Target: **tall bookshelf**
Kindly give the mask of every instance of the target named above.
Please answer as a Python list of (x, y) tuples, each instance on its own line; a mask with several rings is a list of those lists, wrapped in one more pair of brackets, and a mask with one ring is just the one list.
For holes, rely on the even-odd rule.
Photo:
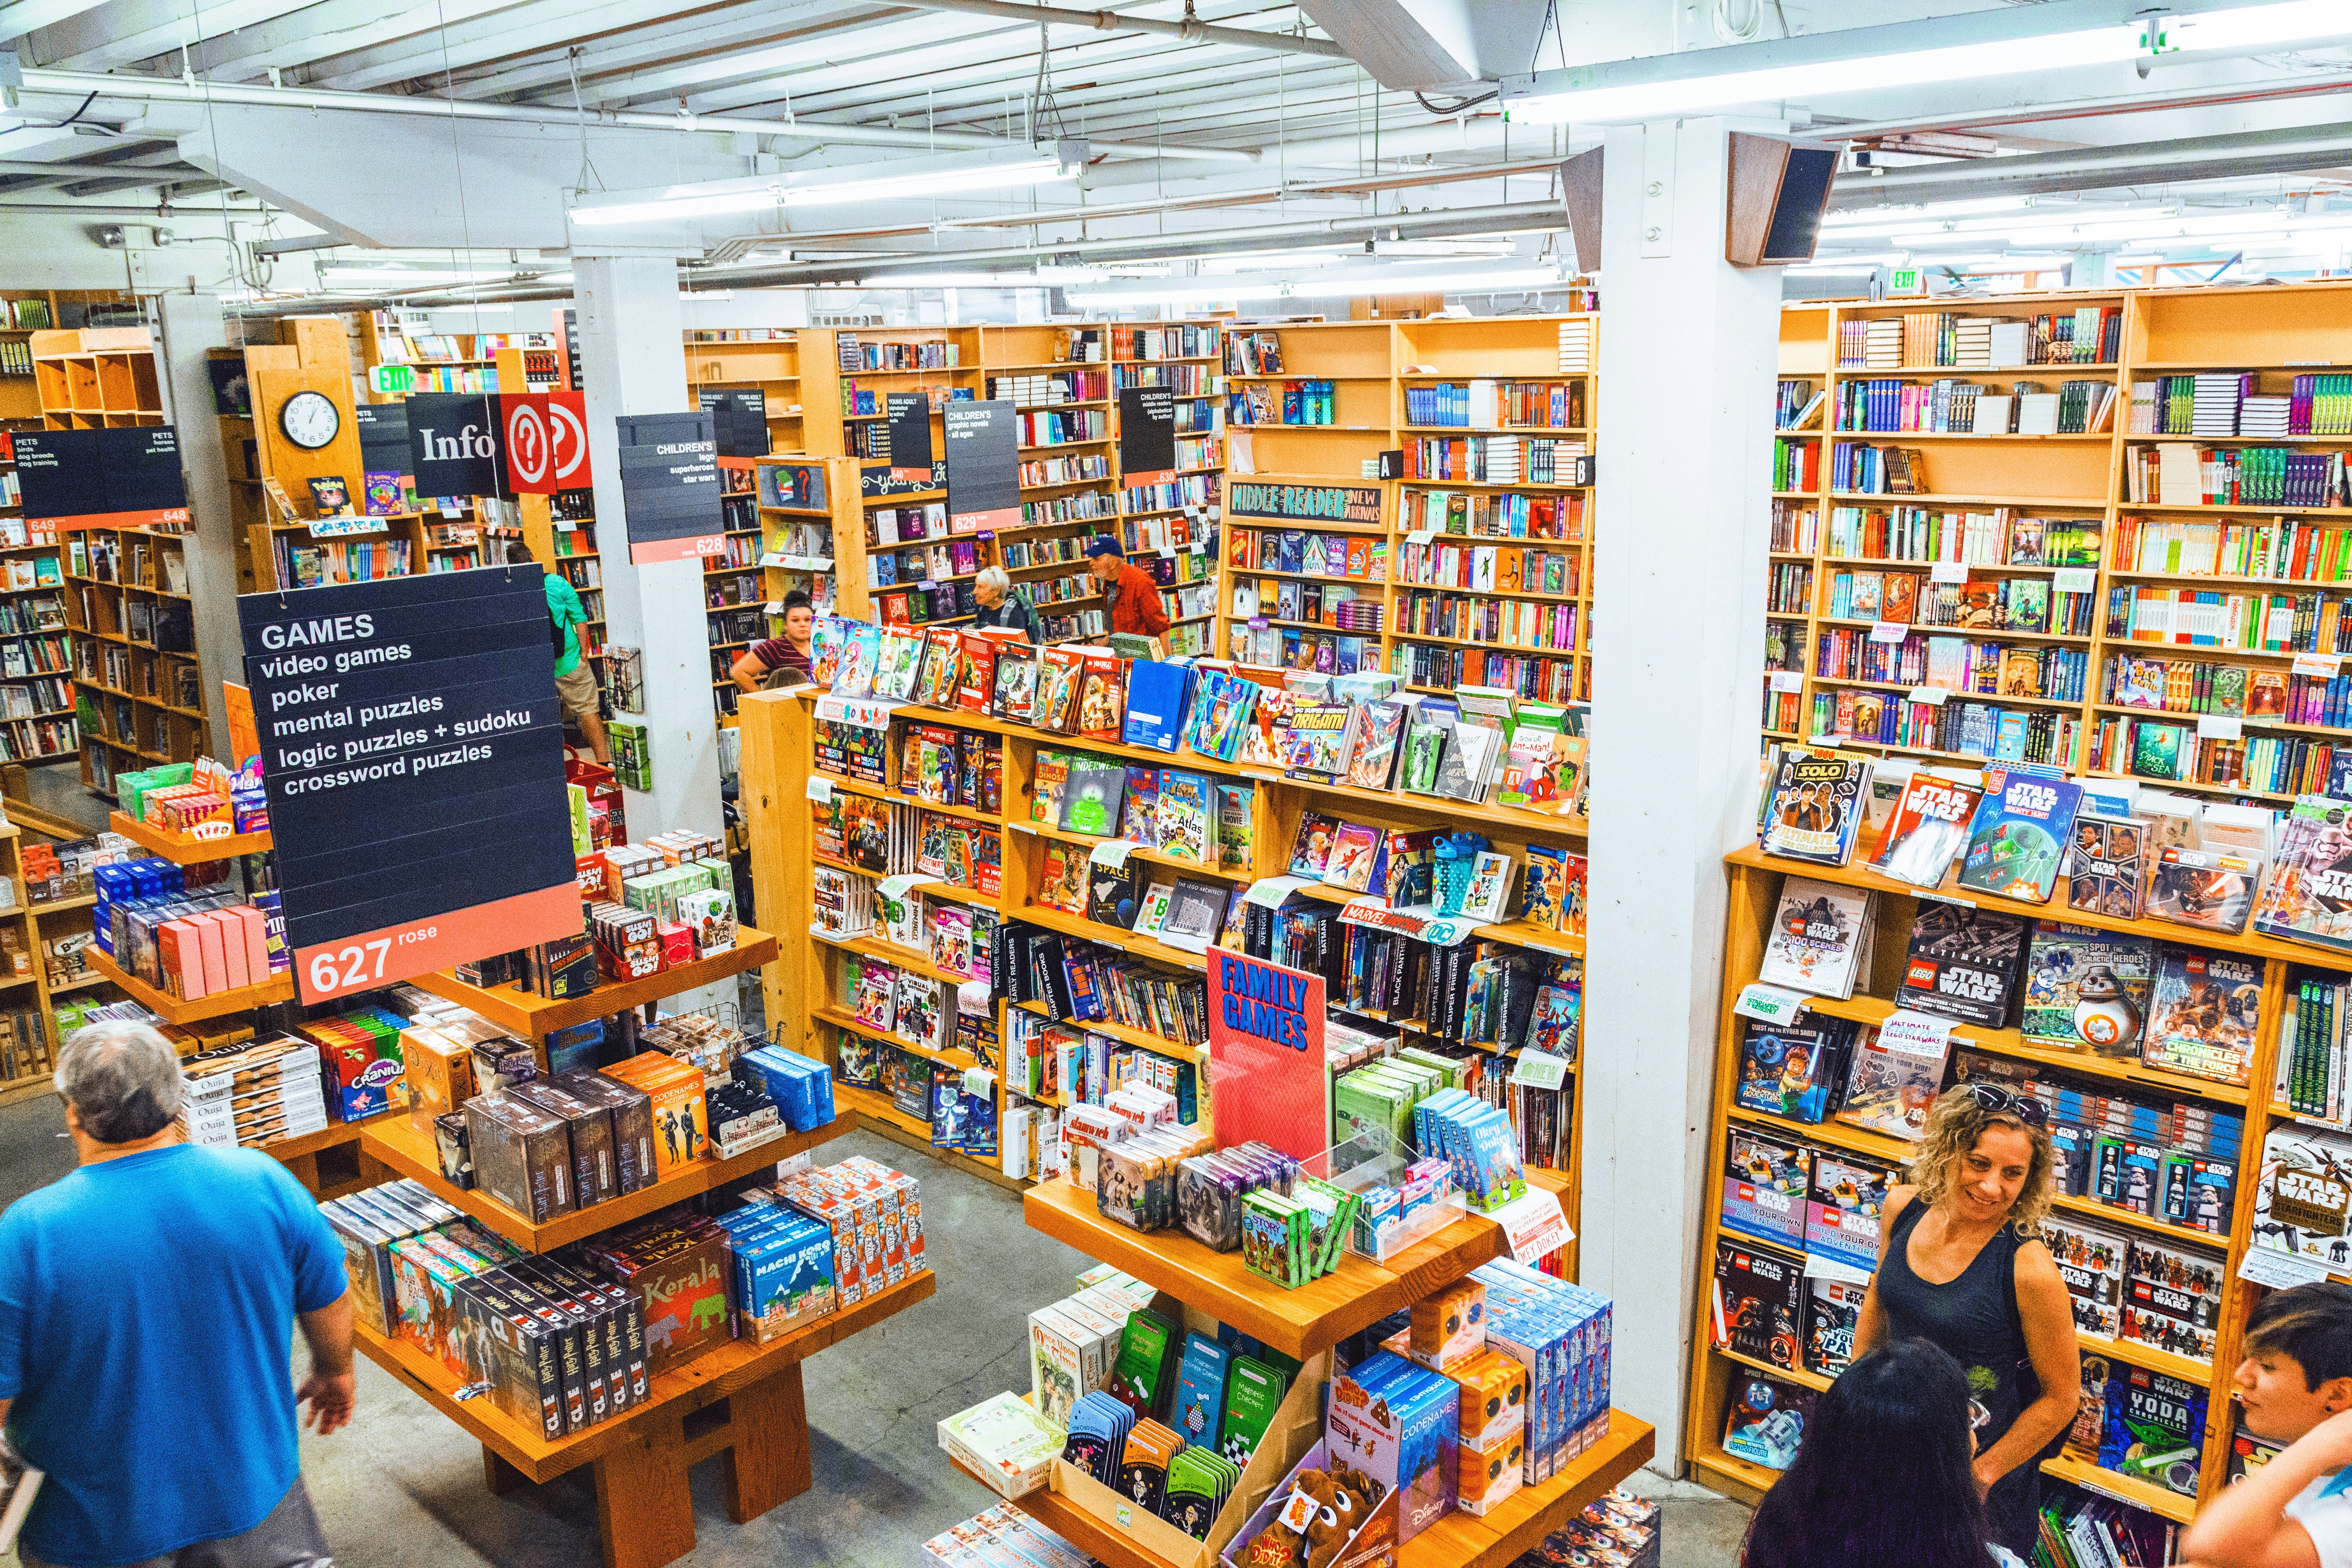
[(1119, 432), (1119, 391), (1131, 387), (1162, 387), (1172, 393), (1176, 466), (1165, 480), (1129, 474), (1115, 446), (1111, 456), (1118, 472), (1118, 532), (1131, 557), (1156, 579), (1171, 625), (1164, 639), (1171, 652), (1204, 654), (1215, 651), (1221, 586), (1218, 556), (1207, 547), (1223, 512), (1225, 410), (1221, 320), (1115, 324), (1107, 329), (1111, 349), (1110, 393), (1113, 436)]
[[(887, 778), (882, 785), (824, 776), (814, 760), (817, 705), (835, 700), (805, 691), (747, 700), (742, 710), (744, 790), (751, 833), (753, 879), (766, 910), (774, 899), (784, 912), (766, 916), (782, 945), (781, 963), (766, 973), (768, 1016), (799, 1035), (793, 1047), (836, 1064), (844, 1034), (904, 1044), (859, 1022), (844, 966), (860, 957), (882, 958), (908, 973), (952, 982), (961, 978), (934, 966), (926, 953), (892, 945), (880, 934), (829, 938), (811, 929), (812, 867), (821, 862), (814, 837), (812, 797), (857, 795), (904, 803), (904, 810), (961, 822), (994, 835), (999, 851), (996, 893), (924, 876), (906, 879), (924, 898), (982, 909), (1123, 955), (1155, 974), (1201, 981), (1208, 958), (1151, 937), (1080, 918), (1040, 900), (1050, 855), (1086, 852), (1097, 840), (1031, 818), (1039, 753), (1055, 751), (1194, 772), (1248, 792), (1255, 832), (1247, 865), (1227, 870), (1136, 847), (1131, 858), (1147, 867), (1244, 888), (1287, 871), (1302, 817), (1312, 812), (1399, 831), (1470, 828), (1520, 862), (1532, 844), (1580, 852), (1585, 820), (1520, 808), (1312, 784), (1237, 763), (1050, 733), (968, 712), (896, 703), (887, 710)], [(924, 805), (898, 788), (907, 726), (926, 725), (981, 736), (1002, 747), (1000, 811)], [(1468, 945), (1488, 943), (1545, 957), (1582, 960), (1584, 938), (1515, 919), (1474, 928)], [(929, 1124), (895, 1107), (887, 1094), (840, 1084), (835, 1091), (868, 1125), (929, 1148)], [(1530, 1172), (1574, 1213), (1580, 1175), (1581, 1074), (1571, 1066), (1564, 1166)], [(1114, 1024), (1072, 1024), (1118, 1044), (1202, 1068), (1207, 1048)], [(1007, 1055), (1018, 1007), (1001, 994), (991, 996), (992, 1018)], [(1060, 1102), (1011, 1090), (997, 1072), (998, 1127), (1008, 1104)], [(955, 1069), (981, 1065), (966, 1052), (908, 1048)], [(1357, 896), (1310, 882), (1299, 893), (1339, 905)], [(1363, 1015), (1423, 1038), (1426, 1021)], [(998, 1168), (956, 1154), (974, 1171), (1003, 1182)], [(1572, 1278), (1577, 1253), (1571, 1241), (1562, 1262)]]
[[(1234, 326), (1228, 332), (1229, 410), (1226, 569), (1232, 583), (1223, 642), (1231, 655), (1262, 664), (1314, 663), (1321, 638), (1334, 639), (1334, 660), (1397, 672), (1413, 690), (1445, 691), (1467, 684), (1498, 685), (1545, 701), (1584, 701), (1591, 696), (1592, 413), (1597, 409), (1597, 316), (1570, 315)], [(1287, 533), (1304, 534), (1297, 566), (1290, 561)], [(1391, 454), (1399, 478), (1381, 479), (1383, 454)], [(1280, 369), (1267, 369), (1271, 339)]]
[(1022, 521), (993, 532), (992, 563), (1002, 566), (1041, 618), (1048, 640), (1064, 641), (1087, 635), (1087, 615), (1102, 616), (1101, 599), (1082, 551), (1090, 536), (1114, 529), (1119, 517), (1115, 430), (1116, 401), (1105, 326), (990, 325), (978, 329), (984, 373), (978, 396), (1013, 403), (1017, 413)]
[(743, 390), (761, 393), (772, 451), (797, 451), (803, 446), (798, 334), (793, 330), (761, 328), (687, 329), (684, 348), (688, 392), (698, 397), (708, 390)]

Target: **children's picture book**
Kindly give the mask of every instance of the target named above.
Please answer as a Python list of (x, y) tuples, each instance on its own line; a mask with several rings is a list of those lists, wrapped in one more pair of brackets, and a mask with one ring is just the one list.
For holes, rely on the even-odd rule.
[(959, 659), (955, 706), (963, 711), (984, 715), (990, 712), (995, 691), (995, 663), (1004, 644), (978, 631), (971, 631), (959, 634)]
[(1159, 934), (1161, 941), (1196, 952), (1204, 952), (1222, 930), (1228, 898), (1234, 890), (1220, 884), (1181, 877), (1175, 882)]
[(1775, 1025), (1744, 1018), (1740, 1061), (1735, 1099), (1741, 1108), (1802, 1122), (1821, 1123), (1836, 1109), (1835, 1100), (1843, 1088), (1853, 1026), (1844, 1020), (1815, 1018), (1792, 1024)]
[(1391, 701), (1373, 701), (1359, 705), (1358, 717), (1350, 740), (1344, 777), (1350, 787), (1386, 793), (1391, 786), (1408, 710), (1407, 705)]
[(1254, 791), (1248, 784), (1215, 784), (1216, 863), (1221, 869), (1234, 871), (1247, 870), (1252, 864), (1255, 852), (1255, 831)]
[(2074, 823), (2066, 868), (2070, 910), (2134, 921), (2141, 917), (2146, 844), (2150, 826), (2145, 818), (2116, 819), (2102, 816), (2078, 815)]
[(1517, 863), (1507, 854), (1493, 851), (1475, 852), (1468, 889), (1464, 897), (1461, 914), (1482, 923), (1495, 923), (1503, 921)]
[(1128, 770), (1124, 764), (1081, 756), (1074, 759), (1067, 773), (1060, 826), (1068, 831), (1108, 837), (1118, 830), (1128, 781)]
[(1175, 884), (1172, 878), (1152, 880), (1142, 896), (1138, 914), (1132, 928), (1139, 935), (1157, 936), (1163, 929), (1172, 902)]
[(1759, 968), (1759, 980), (1815, 994), (1844, 998), (1853, 996), (1874, 893), (1792, 876), (1785, 878)]
[(1089, 859), (1086, 851), (1077, 847), (1055, 843), (1046, 848), (1036, 899), (1039, 903), (1074, 915), (1085, 915)]
[(1529, 923), (1543, 929), (1561, 930), (1563, 915), (1569, 900), (1567, 852), (1552, 847), (1532, 844), (1527, 847), (1528, 860), (1524, 917)]
[(1087, 919), (1129, 930), (1135, 921), (1140, 879), (1140, 864), (1131, 860), (1117, 868), (1098, 863), (1089, 863)]
[(1158, 795), (1156, 820), (1158, 851), (1173, 858), (1201, 863), (1209, 861), (1211, 781), (1204, 775), (1171, 770), (1162, 773)]
[(1374, 827), (1344, 822), (1338, 826), (1321, 879), (1324, 884), (1360, 893), (1370, 889), (1381, 838), (1381, 831)]
[(2117, 1361), (2111, 1367), (2105, 1407), (2105, 1419), (2098, 1449), (2099, 1468), (2191, 1498), (2197, 1496), (2209, 1395), (2205, 1386)]
[(912, 700), (922, 662), (924, 644), (921, 633), (910, 627), (883, 627), (874, 684), (874, 696), (887, 700)]
[(1036, 694), (1033, 700), (1032, 726), (1045, 732), (1069, 733), (1074, 731), (1079, 679), (1085, 668), (1084, 653), (1064, 646), (1045, 648), (1039, 657)]
[(2247, 959), (2168, 946), (2159, 949), (2141, 1057), (2144, 1065), (2240, 1086), (2247, 1084), (2259, 1032), (2263, 964)]
[(1987, 774), (1987, 788), (1970, 826), (1969, 843), (1957, 880), (1960, 887), (2034, 903), (2048, 902), (2062, 868), (2082, 791), (2066, 780), (1995, 770)]
[(1929, 1109), (1940, 1091), (1948, 1053), (1948, 1037), (1884, 1027), (1870, 1030), (1853, 1053), (1847, 1085), (1837, 1120), (1901, 1139), (1916, 1140), (1921, 1136)]
[(1538, 987), (1529, 1019), (1527, 1047), (1574, 1061), (1577, 1052), (1580, 995), (1576, 990), (1565, 986), (1549, 985)]
[(2029, 949), (2021, 1033), (2029, 1041), (2117, 1058), (2137, 1058), (2150, 994), (2156, 945), (2147, 939), (2086, 926), (2044, 921), (2036, 922)]
[(1125, 715), (1124, 681), (1120, 663), (1113, 654), (1087, 654), (1077, 686), (1076, 731), (1082, 738), (1118, 742), (1123, 738)]
[(1244, 727), (1238, 760), (1251, 766), (1279, 768), (1284, 765), (1287, 730), (1297, 694), (1286, 685), (1265, 685), (1259, 688), (1248, 725)]
[(388, 517), (401, 514), (406, 508), (405, 491), (399, 473), (369, 471), (363, 474), (363, 505), (366, 515), (376, 517)]
[(1768, 855), (1843, 867), (1850, 856), (1864, 812), (1871, 765), (1866, 759), (1792, 752), (1783, 754), (1769, 798), (1761, 847)]
[(1452, 702), (1431, 697), (1415, 705), (1408, 717), (1399, 767), (1398, 787), (1408, 794), (1436, 795), (1443, 759), (1456, 723), (1456, 711)]
[(2259, 857), (2228, 850), (2168, 848), (2158, 853), (2150, 870), (2145, 911), (2150, 918), (2228, 934), (2242, 933), (2252, 912), (2264, 861)]
[(1130, 763), (1127, 769), (1127, 795), (1118, 820), (1118, 836), (1148, 847), (1158, 847), (1157, 812), (1161, 773), (1158, 768)]
[(2000, 1028), (2006, 1025), (2026, 952), (2029, 921), (2023, 917), (1937, 901), (1922, 901), (1914, 924), (1902, 983), (1895, 999), (1899, 1005), (1982, 1027)]
[(834, 693), (849, 698), (871, 697), (880, 646), (880, 627), (869, 625), (855, 625), (848, 626), (840, 647), (839, 660), (832, 687)]
[(1070, 765), (1076, 759), (1068, 752), (1041, 750), (1036, 753), (1034, 767), (1030, 819), (1059, 827)]
[(1038, 665), (1035, 653), (1019, 645), (1000, 649), (996, 656), (992, 710), (995, 717), (1026, 725), (1032, 718)]
[(314, 517), (322, 518), (341, 517), (350, 513), (352, 506), (347, 481), (342, 476), (310, 477), (307, 481), (312, 501)]
[(1254, 710), (1261, 689), (1255, 682), (1220, 670), (1202, 671), (1195, 689), (1186, 742), (1194, 752), (1223, 762), (1236, 758), (1253, 721)]
[(2282, 823), (2275, 860), (2252, 917), (2254, 929), (2266, 934), (2340, 949), (2352, 949), (2352, 806), (2332, 799), (2305, 795)]
[(1976, 785), (1915, 770), (1904, 788), (1889, 819), (1874, 866), (1887, 876), (1925, 888), (1940, 887), (1954, 860), (1966, 847), (1969, 827), (1983, 791)]
[(1337, 783), (1345, 769), (1347, 742), (1356, 705), (1345, 700), (1306, 700), (1295, 704), (1287, 727), (1283, 764), (1286, 775), (1311, 783)]

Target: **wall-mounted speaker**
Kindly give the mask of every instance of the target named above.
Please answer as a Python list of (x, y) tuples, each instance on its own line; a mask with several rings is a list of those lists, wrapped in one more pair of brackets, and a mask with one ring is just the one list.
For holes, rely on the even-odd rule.
[(1726, 259), (1736, 266), (1755, 267), (1806, 262), (1812, 259), (1841, 153), (1835, 146), (1734, 132), (1729, 137)]
[(1565, 161), (1560, 167), (1563, 194), (1578, 268), (1588, 274), (1601, 268), (1602, 174), (1604, 148), (1597, 146)]

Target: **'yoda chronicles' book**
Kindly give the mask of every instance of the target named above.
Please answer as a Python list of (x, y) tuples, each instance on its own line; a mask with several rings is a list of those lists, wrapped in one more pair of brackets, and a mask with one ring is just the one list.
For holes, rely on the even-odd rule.
[(2193, 1498), (2197, 1494), (2201, 1446), (2205, 1432), (2208, 1392), (2203, 1386), (2117, 1362), (2111, 1369), (2097, 1463), (2103, 1468)]
[(2247, 1083), (2261, 1023), (2260, 1001), (2263, 973), (2260, 962), (2169, 946), (2160, 949), (2141, 1055), (2144, 1065), (2242, 1086)]
[(1794, 876), (1785, 879), (1759, 969), (1759, 981), (1822, 995), (1848, 998), (1853, 995), (1874, 894)]
[(2025, 954), (2028, 921), (2021, 917), (1937, 901), (1923, 901), (1915, 921), (1897, 1004), (1918, 1011), (1983, 1027), (1999, 1028), (2005, 1025)]
[(1957, 881), (1961, 887), (2034, 903), (2047, 902), (2054, 889), (2082, 794), (2080, 787), (2064, 780), (1996, 770), (1987, 774), (1987, 790), (1971, 824), (1969, 844)]
[(1769, 804), (1760, 847), (1769, 855), (1833, 866), (1846, 864), (1864, 810), (1872, 763), (1863, 758), (1816, 755), (1793, 752), (1782, 755)]

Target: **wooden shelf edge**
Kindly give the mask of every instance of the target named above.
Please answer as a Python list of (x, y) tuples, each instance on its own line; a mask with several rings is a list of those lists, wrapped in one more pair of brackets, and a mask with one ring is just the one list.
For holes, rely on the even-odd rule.
[(112, 960), (93, 946), (86, 952), (87, 963), (108, 980), (121, 987), (142, 1005), (171, 1023), (185, 1024), (251, 1010), (294, 998), (297, 992), (290, 973), (268, 983), (220, 992), (191, 1001), (174, 998), (120, 969)]
[(734, 950), (663, 971), (639, 981), (603, 984), (584, 996), (558, 1000), (539, 997), (510, 983), (489, 988), (474, 986), (444, 971), (415, 976), (412, 983), (444, 998), (464, 1004), (495, 1024), (533, 1038), (593, 1019), (655, 1002), (767, 964), (777, 957), (778, 939), (767, 932), (739, 925)]

